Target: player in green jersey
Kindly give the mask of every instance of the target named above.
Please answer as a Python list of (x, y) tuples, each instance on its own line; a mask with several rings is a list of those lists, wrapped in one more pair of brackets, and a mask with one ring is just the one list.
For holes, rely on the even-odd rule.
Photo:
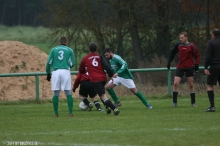
[(110, 61), (111, 67), (114, 73), (113, 78), (114, 76), (113, 80), (111, 80), (107, 83), (106, 88), (106, 89), (115, 102), (115, 106), (120, 106), (121, 104), (113, 89), (113, 88), (119, 84), (121, 84), (130, 89), (132, 93), (136, 95), (148, 109), (152, 109), (152, 107), (148, 102), (144, 96), (140, 91), (138, 91), (134, 83), (133, 79), (134, 79), (130, 71), (129, 71), (127, 63), (118, 55), (113, 53), (111, 49), (110, 48), (106, 48), (104, 51), (104, 54), (106, 58)]
[(50, 53), (49, 57), (47, 61), (46, 66), (47, 80), (50, 81), (51, 77), (51, 68), (52, 70), (52, 79), (51, 84), (53, 92), (54, 90), (54, 95), (52, 99), (54, 110), (54, 116), (57, 117), (58, 117), (58, 99), (60, 92), (60, 90), (64, 90), (66, 95), (68, 104), (69, 112), (69, 116), (73, 117), (73, 101), (71, 89), (71, 78), (70, 67), (71, 69), (74, 65), (74, 54), (72, 49), (68, 47), (67, 46), (67, 42), (68, 44), (67, 38), (63, 36), (61, 36), (59, 40), (59, 45), (53, 48)]

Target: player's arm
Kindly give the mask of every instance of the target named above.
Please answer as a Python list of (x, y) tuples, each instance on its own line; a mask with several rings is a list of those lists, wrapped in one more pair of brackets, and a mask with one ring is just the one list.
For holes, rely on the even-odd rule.
[(127, 69), (128, 67), (127, 63), (120, 57), (120, 59), (117, 59), (117, 63), (120, 64), (121, 68), (116, 72), (119, 73), (120, 73)]
[(54, 50), (51, 51), (46, 64), (46, 72), (47, 74), (51, 74), (51, 66), (53, 62), (53, 53), (54, 55), (53, 51)]
[(168, 71), (170, 69), (170, 65), (175, 56), (179, 50), (178, 51), (178, 46), (182, 43), (180, 42), (176, 44), (171, 51), (171, 53), (168, 59), (167, 66)]
[(208, 65), (209, 66), (212, 59), (211, 52), (212, 52), (212, 48), (210, 43), (208, 42), (206, 46), (205, 57), (205, 69), (208, 69)]
[(72, 49), (71, 50), (71, 54), (69, 62), (70, 66), (70, 68), (74, 67), (75, 64), (74, 59), (74, 53)]
[(81, 77), (82, 77), (80, 72), (78, 72), (77, 77), (74, 82), (73, 87), (73, 91), (74, 93), (77, 87), (78, 89), (78, 87), (80, 83)]
[(110, 66), (107, 62), (105, 58), (106, 57), (104, 57), (100, 55), (102, 65), (105, 71), (106, 71), (109, 76), (109, 77), (113, 77), (113, 72)]
[(195, 64), (199, 64), (200, 62), (200, 55), (198, 49), (194, 43), (194, 54), (195, 60)]
[(85, 64), (85, 59), (83, 59), (80, 64), (79, 70), (80, 74), (82, 74), (86, 73)]
[(178, 43), (172, 48), (171, 53), (168, 59), (168, 63), (171, 63), (173, 60), (175, 56), (179, 50), (178, 51), (178, 47), (181, 43), (180, 42)]

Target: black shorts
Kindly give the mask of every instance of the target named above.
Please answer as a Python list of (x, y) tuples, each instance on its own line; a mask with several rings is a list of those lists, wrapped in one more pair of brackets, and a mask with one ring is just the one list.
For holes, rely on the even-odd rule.
[(80, 84), (79, 94), (85, 97), (88, 97), (88, 94), (90, 98), (94, 98), (96, 96), (96, 92), (91, 82), (87, 80), (88, 81), (82, 81)]
[(93, 82), (92, 84), (96, 92), (96, 94), (98, 94), (100, 96), (104, 94), (105, 94), (105, 86), (106, 82)]
[(209, 71), (211, 75), (207, 75), (207, 85), (216, 85), (218, 80), (219, 86), (220, 84), (220, 68), (217, 68), (211, 67), (210, 66)]
[(181, 78), (182, 78), (185, 72), (186, 76), (187, 77), (193, 77), (195, 73), (195, 72), (194, 68), (190, 68), (186, 69), (177, 68), (176, 71), (175, 76), (177, 76)]

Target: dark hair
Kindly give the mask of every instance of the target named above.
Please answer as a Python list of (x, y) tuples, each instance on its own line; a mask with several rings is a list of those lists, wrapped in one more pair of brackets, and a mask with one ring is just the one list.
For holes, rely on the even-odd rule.
[(59, 40), (60, 44), (66, 44), (67, 42), (67, 38), (65, 36), (61, 36)]
[(219, 38), (220, 34), (220, 30), (218, 29), (214, 29), (212, 32), (214, 36), (218, 36)]
[(93, 42), (89, 44), (89, 48), (91, 52), (96, 52), (97, 51), (97, 47), (96, 43)]
[(178, 34), (180, 35), (184, 35), (185, 37), (189, 37), (188, 36), (187, 32), (182, 32)]
[(104, 55), (107, 51), (108, 53), (112, 52), (112, 49), (111, 48), (107, 48), (103, 51)]

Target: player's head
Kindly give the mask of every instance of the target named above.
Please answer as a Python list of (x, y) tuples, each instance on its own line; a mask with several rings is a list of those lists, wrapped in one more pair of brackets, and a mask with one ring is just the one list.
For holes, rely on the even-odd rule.
[(93, 42), (89, 44), (89, 48), (90, 52), (96, 52), (98, 48), (97, 47), (96, 43)]
[(220, 30), (218, 29), (214, 29), (212, 32), (212, 36), (213, 38), (218, 37), (220, 37)]
[(104, 54), (106, 58), (107, 60), (108, 58), (108, 60), (113, 58), (113, 53), (111, 48), (106, 48), (103, 53), (104, 53)]
[(59, 40), (59, 44), (63, 44), (67, 45), (68, 40), (67, 39), (65, 36), (61, 36)]
[(188, 43), (188, 36), (187, 32), (181, 32), (179, 35), (179, 36), (181, 43), (185, 43), (184, 44)]

